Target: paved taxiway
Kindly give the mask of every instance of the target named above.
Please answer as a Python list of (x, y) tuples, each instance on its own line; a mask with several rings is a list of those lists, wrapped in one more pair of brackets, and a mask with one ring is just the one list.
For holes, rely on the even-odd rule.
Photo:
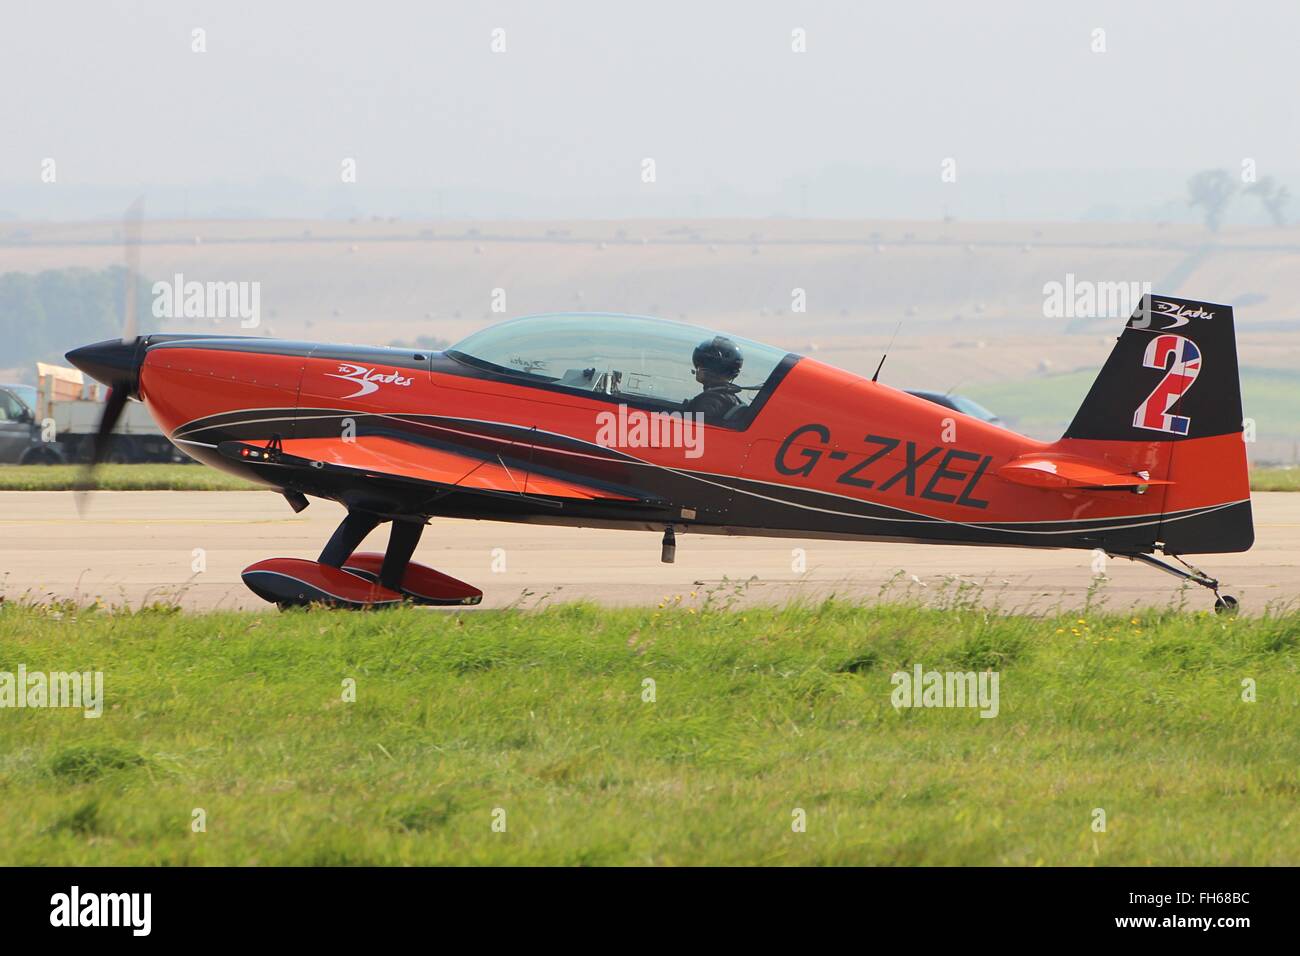
[[(982, 587), (981, 600), (1001, 607), (1039, 610), (1081, 606), (1094, 575), (1090, 551), (1050, 551), (679, 535), (676, 564), (661, 564), (659, 535), (647, 532), (537, 527), (490, 522), (437, 520), (427, 529), (415, 559), (483, 588), (485, 608), (584, 598), (608, 604), (653, 604), (678, 597), (697, 604), (711, 591), (718, 600), (740, 588), (744, 602), (776, 603), (793, 597), (818, 598), (832, 593), (873, 599), (891, 580), (894, 593), (941, 601), (961, 582)], [(318, 500), (298, 516), (273, 492), (98, 492), (80, 517), (71, 492), (0, 492), (0, 590), (7, 599), (98, 598), (109, 604), (178, 600), (187, 609), (268, 607), (243, 587), (238, 572), (253, 561), (272, 556), (315, 558), (342, 515), (340, 506)], [(1252, 613), (1300, 597), (1300, 493), (1263, 493), (1255, 496), (1256, 545), (1245, 554), (1202, 556), (1196, 560)], [(1099, 596), (1113, 609), (1180, 601), (1176, 579), (1127, 561), (1111, 561)], [(1213, 596), (1194, 586), (1185, 593), (1188, 608), (1209, 609)], [(383, 550), (387, 531), (381, 527), (362, 549)]]

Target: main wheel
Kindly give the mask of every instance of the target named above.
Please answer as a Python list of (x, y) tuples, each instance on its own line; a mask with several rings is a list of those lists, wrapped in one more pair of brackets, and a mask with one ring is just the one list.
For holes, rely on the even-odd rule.
[(27, 465), (55, 465), (64, 463), (64, 459), (61, 454), (51, 448), (38, 446), (26, 452), (20, 460), (20, 464)]
[(1230, 595), (1216, 595), (1216, 600), (1214, 608), (1217, 614), (1235, 615), (1238, 611), (1239, 607), (1239, 603), (1237, 599)]

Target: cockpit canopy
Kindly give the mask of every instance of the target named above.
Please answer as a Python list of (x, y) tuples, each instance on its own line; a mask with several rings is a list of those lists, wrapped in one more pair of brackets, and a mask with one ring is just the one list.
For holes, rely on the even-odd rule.
[[(445, 352), (450, 358), (485, 370), (538, 384), (597, 396), (647, 408), (679, 410), (705, 388), (695, 380), (692, 358), (696, 346), (721, 334), (735, 342), (743, 356), (743, 366), (733, 382), (742, 409), (755, 409), (775, 384), (775, 373), (789, 354), (766, 345), (695, 326), (645, 317), (587, 313), (531, 316), (507, 321), (471, 335)], [(741, 412), (734, 423), (741, 428), (751, 416)]]

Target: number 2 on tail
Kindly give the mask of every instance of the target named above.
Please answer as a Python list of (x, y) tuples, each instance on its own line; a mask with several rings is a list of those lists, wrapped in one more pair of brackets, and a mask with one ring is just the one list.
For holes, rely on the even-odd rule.
[(1172, 414), (1168, 411), (1174, 403), (1188, 392), (1201, 371), (1202, 357), (1198, 347), (1188, 339), (1174, 334), (1161, 334), (1151, 341), (1145, 350), (1143, 365), (1149, 368), (1168, 370), (1156, 387), (1135, 411), (1133, 421), (1135, 427), (1165, 432), (1184, 436), (1189, 433), (1190, 417)]

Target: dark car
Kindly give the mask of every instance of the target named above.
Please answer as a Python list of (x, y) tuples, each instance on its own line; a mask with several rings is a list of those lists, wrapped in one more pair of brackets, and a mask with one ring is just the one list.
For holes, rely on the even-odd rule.
[(55, 464), (65, 462), (65, 457), (58, 445), (41, 441), (40, 428), (31, 404), (24, 397), (30, 393), (33, 397), (35, 391), (31, 386), (13, 385), (0, 385), (0, 464)]
[(975, 401), (964, 396), (921, 390), (912, 390), (908, 389), (907, 393), (947, 408), (976, 418), (999, 427), (1006, 427), (1000, 417)]

